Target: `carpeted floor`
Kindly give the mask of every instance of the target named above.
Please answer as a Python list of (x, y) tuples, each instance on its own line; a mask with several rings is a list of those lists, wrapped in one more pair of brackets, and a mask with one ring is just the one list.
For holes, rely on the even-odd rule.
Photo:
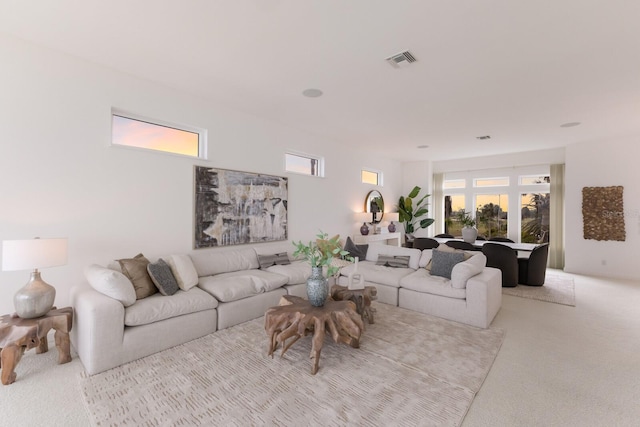
[(571, 306), (575, 306), (575, 295), (574, 282), (573, 278), (562, 277), (555, 275), (551, 275), (547, 274), (545, 278), (545, 282), (543, 286), (534, 286), (518, 285), (515, 287), (506, 287), (502, 289), (503, 294), (532, 299)]
[(374, 303), (377, 310), (376, 324), (367, 326), (359, 349), (333, 343), (327, 336), (320, 360), (320, 369), (314, 377), (310, 373), (310, 337), (303, 338), (290, 348), (284, 358), (266, 356), (267, 341), (262, 318), (233, 327), (91, 377), (81, 374), (80, 383), (82, 394), (94, 425), (434, 425), (460, 425), (491, 367), (504, 339), (504, 330), (493, 328), (483, 330), (383, 304)]

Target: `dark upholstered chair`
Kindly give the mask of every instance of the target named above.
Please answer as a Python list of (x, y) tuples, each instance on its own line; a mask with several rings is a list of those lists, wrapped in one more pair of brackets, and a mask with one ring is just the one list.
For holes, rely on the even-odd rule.
[(508, 238), (500, 237), (493, 237), (488, 240), (490, 241), (500, 242), (515, 243), (514, 241)]
[(454, 238), (454, 236), (450, 234), (444, 233), (440, 234), (438, 234), (433, 237), (440, 238)]
[(502, 273), (502, 287), (515, 287), (518, 283), (518, 262), (517, 251), (506, 246), (496, 243), (485, 243), (482, 247), (483, 254), (487, 257), (487, 267), (492, 267), (500, 269)]
[(440, 244), (435, 240), (431, 238), (415, 238), (413, 244), (413, 248), (420, 249), (420, 250), (437, 248)]
[(549, 244), (546, 243), (539, 246), (533, 250), (528, 258), (518, 258), (519, 278), (519, 283), (524, 285), (535, 286), (542, 286), (545, 281), (548, 256)]
[(476, 238), (476, 240), (480, 240), (485, 241), (487, 240), (486, 237), (479, 235)]
[(446, 245), (456, 249), (469, 250), (469, 251), (478, 250), (470, 243), (469, 243), (462, 241), (450, 240), (452, 241), (448, 241), (445, 243)]

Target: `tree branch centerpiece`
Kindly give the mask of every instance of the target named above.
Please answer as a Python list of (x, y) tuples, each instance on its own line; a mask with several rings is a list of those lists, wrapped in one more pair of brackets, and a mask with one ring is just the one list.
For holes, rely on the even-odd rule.
[(427, 202), (426, 201), (430, 194), (427, 194), (414, 203), (414, 201), (419, 194), (421, 189), (419, 186), (415, 186), (407, 197), (402, 196), (399, 198), (398, 205), (399, 221), (404, 224), (405, 234), (408, 241), (412, 241), (414, 237), (414, 233), (419, 229), (429, 227), (435, 220), (431, 218), (422, 218), (428, 214)]
[(334, 258), (343, 257), (349, 259), (348, 252), (343, 250), (340, 243), (338, 234), (328, 239), (328, 234), (321, 231), (316, 236), (316, 240), (306, 244), (301, 241), (292, 243), (296, 248), (293, 254), (294, 257), (303, 257), (311, 264), (311, 275), (307, 280), (306, 290), (309, 301), (313, 306), (320, 307), (324, 305), (329, 292), (327, 284), (327, 279), (323, 274), (323, 267), (327, 267), (327, 276), (333, 276), (339, 271), (339, 267), (332, 263)]

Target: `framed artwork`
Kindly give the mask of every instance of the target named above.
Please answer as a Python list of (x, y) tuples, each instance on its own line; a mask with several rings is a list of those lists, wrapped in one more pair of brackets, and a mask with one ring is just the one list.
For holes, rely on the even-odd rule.
[(625, 241), (626, 236), (623, 203), (623, 186), (611, 186), (609, 187), (583, 187), (582, 192), (583, 236), (586, 239), (617, 241)]
[(264, 242), (287, 240), (287, 227), (288, 179), (284, 177), (199, 166), (195, 166), (195, 194), (194, 249), (202, 248)]

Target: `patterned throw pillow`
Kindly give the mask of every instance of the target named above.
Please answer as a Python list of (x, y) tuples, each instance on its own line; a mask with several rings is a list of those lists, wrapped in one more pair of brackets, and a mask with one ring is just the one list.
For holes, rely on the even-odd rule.
[(117, 260), (120, 265), (122, 272), (133, 284), (136, 295), (136, 299), (143, 299), (157, 292), (158, 292), (147, 271), (147, 266), (149, 262), (142, 254), (138, 254), (134, 258), (128, 259), (121, 259)]
[(152, 281), (155, 285), (162, 295), (169, 296), (175, 294), (179, 288), (177, 281), (171, 270), (171, 267), (161, 258), (155, 263), (149, 263), (147, 266), (147, 270)]
[(458, 263), (464, 261), (465, 254), (462, 252), (449, 252), (434, 250), (432, 257), (431, 269), (430, 274), (434, 276), (440, 276), (451, 280), (451, 273), (454, 266)]
[(376, 265), (380, 265), (385, 266), (396, 268), (408, 268), (409, 266), (410, 256), (403, 256), (395, 255), (397, 256), (390, 255), (386, 255), (380, 254), (376, 262)]
[(282, 252), (284, 253), (280, 253), (269, 255), (258, 255), (258, 259), (261, 269), (265, 269), (271, 266), (276, 265), (287, 265), (291, 263), (286, 252)]

